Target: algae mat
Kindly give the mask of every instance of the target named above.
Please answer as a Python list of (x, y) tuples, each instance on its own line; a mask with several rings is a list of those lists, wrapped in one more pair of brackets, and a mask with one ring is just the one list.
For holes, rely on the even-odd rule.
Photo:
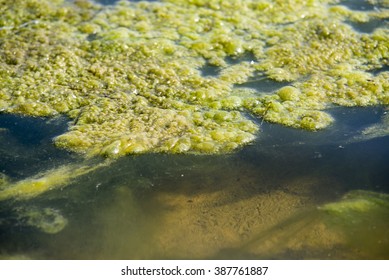
[[(387, 71), (389, 50), (387, 21), (389, 4), (385, 1), (366, 1), (361, 9), (355, 9), (351, 1), (322, 0), (254, 1), (176, 1), (172, 0), (145, 2), (118, 1), (106, 6), (86, 0), (69, 1), (61, 0), (51, 1), (19, 0), (13, 2), (1, 0), (0, 43), (0, 112), (44, 117), (65, 116), (69, 118), (68, 129), (52, 139), (57, 147), (82, 154), (86, 157), (101, 156), (116, 158), (124, 155), (157, 152), (196, 154), (217, 154), (231, 152), (254, 141), (260, 134), (260, 124), (265, 121), (312, 131), (328, 128), (335, 120), (328, 110), (338, 106), (372, 106), (389, 104), (389, 76)], [(25, 181), (8, 184), (0, 190), (0, 200), (14, 198), (27, 198), (67, 184), (70, 180), (65, 176), (79, 169), (94, 170), (93, 164), (85, 163), (85, 167), (74, 165), (64, 167), (72, 171), (65, 174), (60, 169), (42, 172)], [(35, 193), (26, 193), (23, 185), (42, 183)], [(55, 185), (45, 179), (59, 173), (63, 183)]]
[[(91, 155), (101, 154), (112, 157), (145, 152), (196, 153), (217, 153), (230, 151), (255, 140), (259, 124), (246, 116), (250, 113), (267, 121), (303, 129), (318, 130), (330, 125), (334, 119), (325, 110), (334, 106), (361, 106), (389, 104), (388, 73), (383, 66), (388, 66), (389, 44), (387, 24), (388, 13), (386, 1), (371, 2), (370, 9), (357, 12), (334, 0), (242, 1), (198, 1), (170, 0), (154, 2), (137, 2), (119, 1), (114, 5), (104, 6), (88, 1), (49, 1), (19, 0), (14, 2), (1, 1), (0, 43), (1, 47), (0, 110), (4, 112), (40, 116), (67, 115), (72, 119), (68, 131), (55, 138), (56, 146)], [(260, 87), (250, 89), (250, 82), (266, 79), (289, 83), (267, 93), (262, 92)], [(352, 26), (377, 21), (381, 23), (369, 33), (360, 33)], [(215, 75), (207, 75), (206, 67), (214, 67)]]
[[(27, 139), (18, 143), (12, 127), (0, 127), (1, 157), (7, 166), (0, 170), (0, 226), (3, 231), (2, 253), (9, 257), (58, 258), (232, 258), (386, 258), (388, 225), (380, 217), (387, 212), (386, 197), (377, 209), (373, 194), (362, 193), (361, 204), (371, 206), (365, 215), (379, 234), (356, 228), (357, 238), (365, 246), (356, 246), (345, 232), (342, 219), (331, 219), (338, 204), (331, 204), (353, 189), (387, 192), (387, 181), (384, 156), (388, 132), (385, 106), (389, 104), (387, 1), (290, 0), (286, 1), (219, 1), (173, 0), (144, 2), (112, 1), (112, 5), (103, 5), (90, 1), (54, 1), (18, 0), (0, 2), (0, 113), (4, 116), (15, 115), (35, 118), (50, 125), (59, 121), (60, 127), (33, 150), (31, 143), (40, 142), (39, 132), (29, 137), (25, 126), (20, 134)], [(352, 128), (340, 125), (345, 121), (338, 108), (362, 106), (369, 112), (377, 112), (374, 120)], [(367, 148), (365, 157), (360, 158), (344, 149), (351, 146)], [(272, 133), (277, 124), (299, 130), (283, 130), (285, 134)], [(339, 204), (351, 206), (346, 215), (356, 215), (353, 202), (346, 201)], [(74, 243), (56, 253), (55, 244), (69, 244), (69, 239)], [(295, 142), (284, 144), (281, 137), (294, 138)], [(44, 249), (41, 255), (29, 241)], [(366, 241), (378, 237), (381, 245)], [(87, 242), (81, 236), (91, 236)], [(31, 160), (37, 155), (38, 164)], [(86, 252), (77, 252), (83, 246)], [(332, 148), (323, 150), (320, 145)]]

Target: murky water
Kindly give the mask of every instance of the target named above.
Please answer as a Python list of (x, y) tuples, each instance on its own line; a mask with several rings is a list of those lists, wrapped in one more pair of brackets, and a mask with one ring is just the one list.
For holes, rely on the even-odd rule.
[[(362, 141), (351, 140), (365, 127), (379, 121), (385, 108), (356, 108), (352, 109), (334, 109), (332, 113), (337, 119), (336, 124), (324, 131), (312, 133), (264, 123), (259, 138), (254, 144), (232, 154), (207, 156), (155, 154), (125, 157), (79, 178), (66, 187), (48, 192), (36, 198), (25, 201), (0, 201), (0, 250), (2, 258), (67, 259), (190, 259), (226, 258), (291, 259), (377, 259), (389, 257), (389, 223), (387, 217), (389, 209), (386, 200), (379, 211), (353, 212), (344, 221), (317, 208), (327, 203), (339, 201), (343, 195), (353, 190), (366, 190), (382, 193), (389, 193), (389, 136)], [(12, 180), (24, 178), (41, 170), (80, 160), (77, 156), (55, 149), (51, 141), (53, 136), (66, 128), (66, 119), (49, 120), (0, 115), (1, 138), (0, 171)], [(51, 209), (68, 223), (57, 233), (49, 233), (37, 225), (39, 221), (20, 216), (20, 209)], [(51, 212), (42, 218), (49, 224), (55, 219)], [(361, 216), (365, 218), (360, 222), (347, 222)]]

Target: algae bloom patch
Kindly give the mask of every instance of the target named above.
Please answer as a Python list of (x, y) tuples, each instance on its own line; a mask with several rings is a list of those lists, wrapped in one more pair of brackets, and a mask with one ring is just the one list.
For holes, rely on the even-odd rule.
[[(217, 1), (173, 0), (146, 2), (119, 1), (115, 5), (105, 6), (82, 0), (73, 1), (23, 0), (10, 1), (0, 0), (0, 111), (33, 116), (50, 116), (64, 114), (72, 118), (67, 132), (55, 138), (55, 144), (59, 147), (89, 155), (102, 155), (117, 157), (127, 154), (151, 152), (186, 153), (220, 153), (230, 151), (255, 140), (260, 124), (247, 117), (252, 114), (266, 121), (309, 130), (323, 129), (332, 123), (333, 119), (325, 110), (334, 106), (361, 106), (389, 104), (389, 75), (384, 67), (388, 65), (389, 47), (389, 33), (384, 21), (388, 16), (387, 1), (375, 1), (376, 10), (354, 11), (336, 1), (327, 0), (249, 1), (237, 0)], [(264, 93), (261, 88), (249, 89), (246, 83), (256, 79), (268, 79), (289, 85)], [(370, 33), (359, 33), (352, 26), (378, 20), (383, 23)], [(204, 75), (202, 69), (208, 66), (216, 67), (216, 75)]]

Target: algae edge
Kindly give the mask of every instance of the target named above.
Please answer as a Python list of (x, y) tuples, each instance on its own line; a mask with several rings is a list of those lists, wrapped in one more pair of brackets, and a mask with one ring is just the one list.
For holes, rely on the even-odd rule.
[[(59, 147), (90, 156), (103, 155), (114, 159), (127, 154), (154, 152), (211, 154), (228, 152), (253, 141), (260, 126), (244, 115), (248, 113), (261, 117), (265, 121), (313, 131), (325, 128), (335, 120), (324, 110), (336, 106), (354, 106), (389, 105), (389, 73), (381, 70), (388, 65), (389, 44), (387, 27), (379, 26), (370, 34), (356, 32), (350, 23), (367, 23), (373, 20), (385, 20), (388, 16), (387, 5), (382, 4), (379, 9), (370, 11), (353, 11), (335, 1), (294, 0), (284, 1), (195, 1), (174, 0), (157, 2), (135, 2), (119, 1), (116, 5), (106, 7), (87, 1), (53, 1), (19, 0), (12, 2), (0, 0), (2, 17), (0, 21), (0, 112), (40, 116), (66, 115), (72, 119), (67, 132), (55, 138), (55, 144)], [(260, 88), (249, 88), (249, 83), (255, 79), (267, 79), (290, 84), (272, 92), (262, 92)], [(218, 68), (217, 75), (203, 75), (202, 70), (208, 65)], [(5, 194), (2, 187), (2, 197), (11, 197)]]

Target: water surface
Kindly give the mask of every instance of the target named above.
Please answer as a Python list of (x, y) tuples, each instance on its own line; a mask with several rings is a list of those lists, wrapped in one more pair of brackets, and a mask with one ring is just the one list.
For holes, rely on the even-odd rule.
[[(329, 215), (317, 209), (320, 205), (340, 200), (343, 195), (353, 190), (366, 190), (382, 193), (389, 193), (389, 136), (362, 141), (353, 141), (363, 128), (379, 121), (385, 108), (362, 108), (344, 109), (336, 108), (331, 112), (338, 121), (327, 130), (313, 133), (263, 123), (257, 141), (235, 153), (209, 156), (189, 155), (149, 154), (121, 158), (109, 165), (79, 178), (66, 187), (48, 192), (29, 201), (3, 201), (0, 205), (0, 252), (4, 258), (59, 259), (211, 259), (215, 258), (302, 259), (379, 259), (389, 257), (389, 225), (386, 219), (371, 213), (368, 224), (354, 226), (332, 223)], [(1, 140), (1, 172), (13, 180), (29, 176), (39, 169), (50, 169), (55, 165), (82, 160), (76, 156), (53, 148), (51, 138), (66, 128), (66, 119), (52, 120), (0, 115)], [(16, 215), (16, 209), (38, 209), (53, 208), (69, 222), (63, 230), (55, 234), (46, 233)]]

